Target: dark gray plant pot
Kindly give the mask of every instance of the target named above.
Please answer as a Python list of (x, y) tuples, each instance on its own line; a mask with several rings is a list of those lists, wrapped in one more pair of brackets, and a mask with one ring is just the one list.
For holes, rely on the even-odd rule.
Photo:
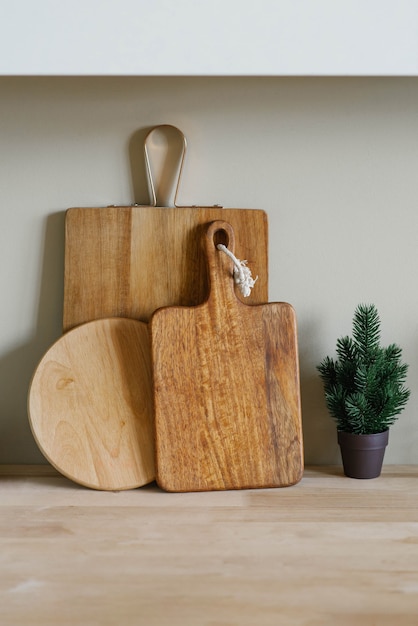
[(345, 475), (352, 478), (363, 479), (375, 478), (380, 476), (382, 466), (386, 447), (388, 443), (389, 434), (389, 430), (380, 433), (365, 435), (360, 435), (338, 431), (338, 442), (340, 446), (344, 471)]

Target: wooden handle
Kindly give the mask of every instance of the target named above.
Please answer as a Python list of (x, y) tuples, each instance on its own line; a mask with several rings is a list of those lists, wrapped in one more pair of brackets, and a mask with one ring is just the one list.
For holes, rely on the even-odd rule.
[(238, 301), (234, 290), (233, 267), (233, 261), (223, 252), (217, 249), (218, 244), (224, 244), (234, 255), (235, 245), (235, 237), (233, 227), (228, 222), (221, 220), (215, 220), (207, 228), (204, 240), (209, 276), (209, 296), (208, 301), (219, 301), (220, 299), (226, 304), (233, 306)]

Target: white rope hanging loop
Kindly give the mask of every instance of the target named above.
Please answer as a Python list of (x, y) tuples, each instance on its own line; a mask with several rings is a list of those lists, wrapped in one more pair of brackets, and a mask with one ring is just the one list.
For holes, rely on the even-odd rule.
[(258, 276), (254, 279), (252, 276), (250, 268), (247, 267), (247, 260), (240, 261), (224, 244), (218, 244), (217, 249), (222, 251), (234, 262), (234, 269), (233, 273), (234, 281), (239, 287), (240, 291), (244, 297), (248, 297), (251, 293), (251, 290), (254, 286), (258, 278)]

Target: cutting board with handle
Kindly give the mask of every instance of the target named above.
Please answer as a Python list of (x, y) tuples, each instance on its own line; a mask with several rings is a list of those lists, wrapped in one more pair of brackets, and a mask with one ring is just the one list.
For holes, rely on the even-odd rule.
[(216, 246), (222, 242), (233, 254), (235, 245), (234, 229), (230, 223), (218, 220), (209, 225), (204, 236), (204, 248), (207, 259), (210, 291), (207, 302), (195, 307), (166, 307), (154, 312), (150, 323), (156, 438), (157, 483), (164, 489), (170, 491), (194, 491), (288, 486), (300, 481), (303, 470), (303, 455), (296, 318), (293, 308), (288, 303), (244, 304), (234, 292), (232, 260)]
[(44, 455), (56, 469), (75, 482), (91, 488), (105, 490), (122, 490), (141, 486), (155, 480), (154, 437), (149, 337), (147, 324), (131, 319), (112, 318), (98, 320), (78, 326), (65, 334), (49, 348), (34, 372), (28, 395), (29, 422), (36, 442)]
[(170, 305), (198, 305), (207, 298), (208, 286), (205, 276), (205, 258), (201, 250), (200, 242), (202, 231), (207, 223), (221, 218), (232, 224), (238, 238), (240, 258), (246, 259), (258, 278), (257, 285), (248, 299), (248, 303), (263, 303), (268, 301), (268, 228), (266, 212), (258, 209), (228, 209), (217, 206), (209, 207), (186, 207), (177, 205), (177, 193), (187, 144), (182, 133), (184, 144), (174, 207), (158, 207), (148, 156), (153, 145), (148, 143), (154, 132), (163, 127), (155, 127), (147, 136), (145, 143), (145, 162), (152, 192), (151, 206), (119, 206), (80, 208), (71, 208), (66, 211), (64, 297), (63, 327), (65, 331), (88, 321), (116, 316), (133, 318), (146, 322), (157, 308)]

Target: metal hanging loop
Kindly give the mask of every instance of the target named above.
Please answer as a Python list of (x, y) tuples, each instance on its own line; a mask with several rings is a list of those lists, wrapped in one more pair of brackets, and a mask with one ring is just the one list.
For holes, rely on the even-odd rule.
[(153, 127), (147, 134), (144, 141), (144, 154), (146, 171), (149, 183), (151, 199), (151, 206), (156, 207), (157, 205), (157, 197), (151, 167), (149, 149), (149, 141), (152, 135), (156, 131), (166, 129), (174, 130), (182, 137), (182, 148), (180, 160), (180, 164), (177, 179), (174, 198), (174, 206), (177, 208), (215, 208), (213, 207), (222, 208), (222, 206), (217, 204), (217, 205), (204, 206), (200, 205), (182, 205), (178, 203), (178, 196), (181, 178), (183, 173), (184, 162), (187, 149), (187, 142), (184, 133), (176, 126), (168, 124), (163, 124)]

